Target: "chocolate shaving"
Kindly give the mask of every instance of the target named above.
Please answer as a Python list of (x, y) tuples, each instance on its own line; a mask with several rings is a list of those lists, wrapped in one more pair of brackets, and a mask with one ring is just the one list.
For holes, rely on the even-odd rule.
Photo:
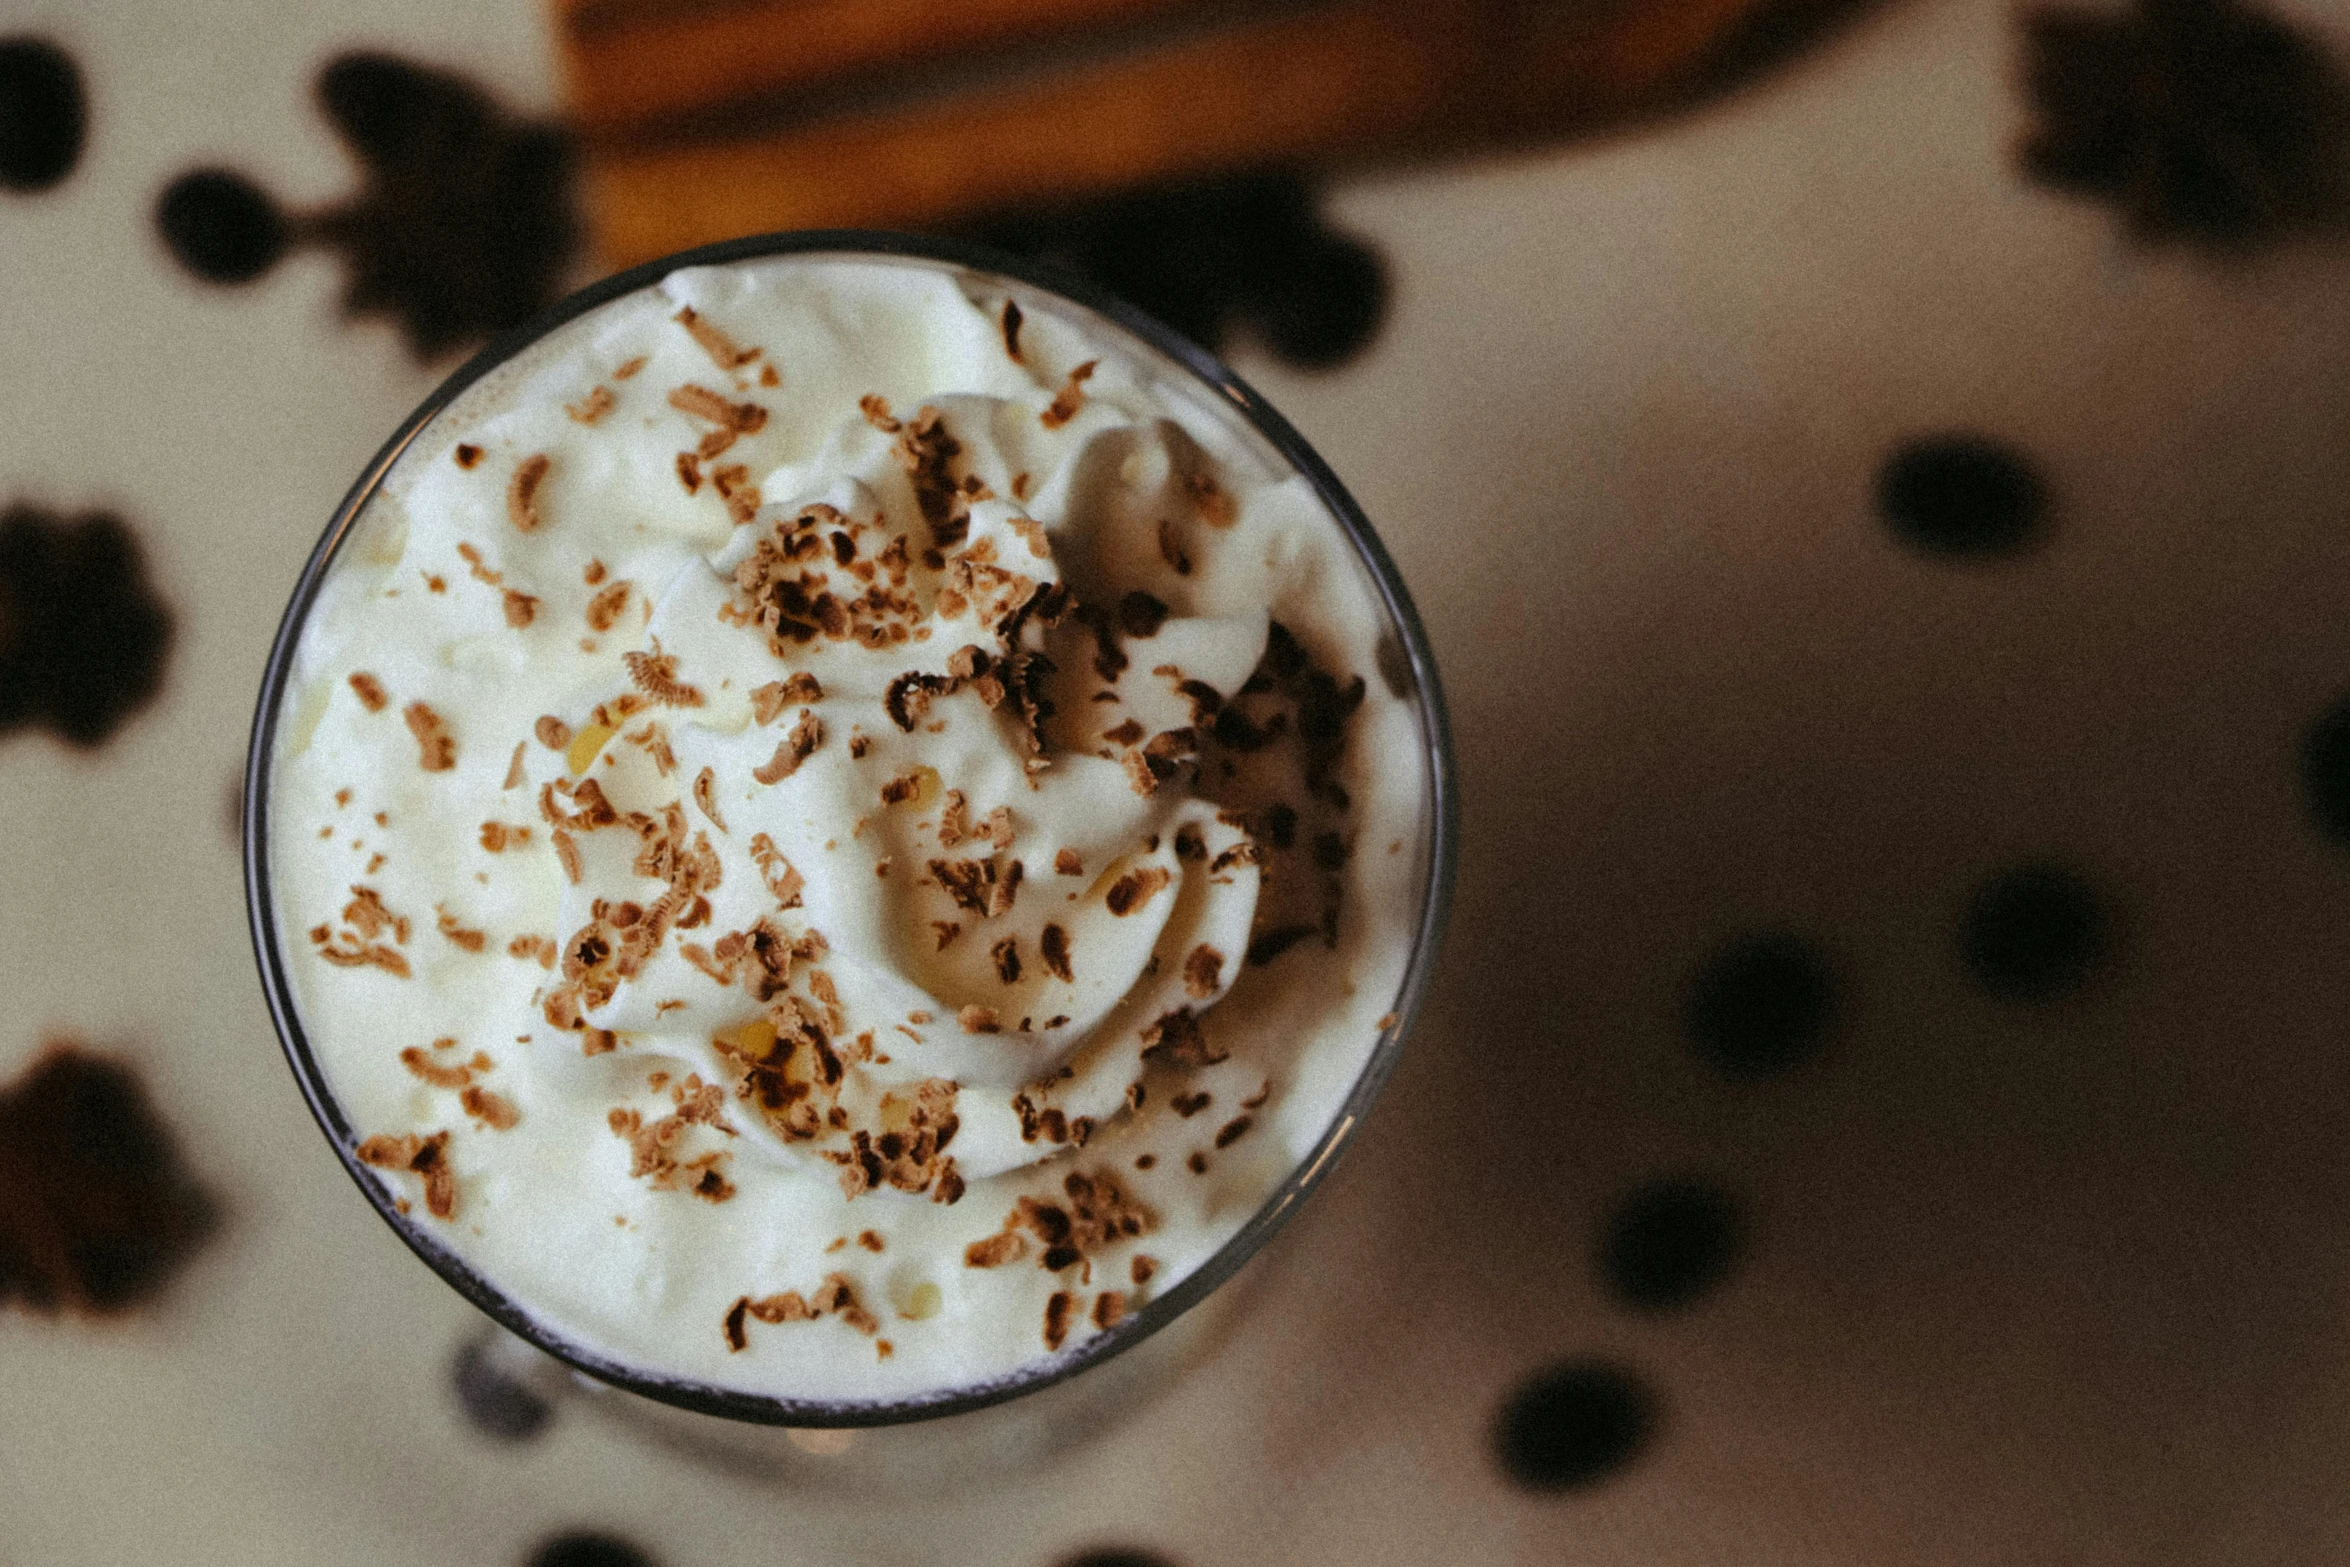
[(1219, 873), (1240, 865), (1262, 865), (1264, 852), (1252, 841), (1244, 839), (1219, 852), (1210, 863), (1210, 873)]
[(468, 443), (460, 443), (455, 447), (452, 455), (455, 462), (461, 469), (470, 470), (479, 464), (485, 454), (481, 447)]
[(1084, 383), (1091, 378), (1098, 366), (1098, 361), (1088, 360), (1074, 367), (1051, 403), (1040, 415), (1040, 421), (1046, 429), (1059, 429), (1071, 421), (1083, 406), (1085, 399), (1082, 389)]
[[(343, 967), (376, 967), (401, 978), (411, 978), (411, 969), (405, 957), (391, 947), (372, 940), (380, 932), (363, 918), (354, 918), (355, 912), (363, 908), (363, 903), (356, 901), (344, 910), (344, 921), (351, 929), (338, 933), (322, 922), (308, 932), (318, 956), (331, 964)], [(405, 920), (397, 925), (398, 940), (405, 942)], [(353, 888), (368, 900), (375, 895), (365, 889)]]
[(389, 703), (389, 698), (380, 682), (371, 674), (361, 671), (350, 674), (349, 685), (368, 712), (381, 712)]
[(615, 406), (617, 401), (615, 394), (606, 386), (597, 384), (579, 404), (566, 404), (566, 412), (571, 419), (584, 425), (593, 425)]
[(571, 835), (560, 827), (551, 830), (550, 838), (568, 880), (574, 885), (580, 884), (583, 871), (578, 849)]
[(1041, 960), (1049, 973), (1065, 983), (1073, 982), (1073, 973), (1070, 962), (1070, 947), (1068, 932), (1057, 923), (1049, 923), (1044, 926), (1039, 939)]
[(1019, 980), (1022, 968), (1016, 937), (1007, 936), (995, 943), (989, 951), (1000, 981), (1007, 985), (1015, 984)]
[(966, 799), (961, 790), (947, 790), (937, 830), (938, 842), (942, 848), (953, 848), (972, 835), (966, 815)]
[(928, 709), (930, 697), (954, 689), (952, 678), (911, 670), (893, 680), (885, 692), (884, 707), (893, 723), (904, 732), (911, 733)]
[(1212, 946), (1204, 943), (1195, 947), (1187, 957), (1182, 971), (1186, 991), (1193, 999), (1206, 999), (1216, 994), (1220, 984), (1224, 955)]
[(987, 915), (992, 918), (1008, 913), (1014, 905), (1018, 889), (1024, 877), (1024, 867), (1021, 861), (1014, 859), (1005, 863), (999, 876), (990, 888)]
[(1048, 1350), (1058, 1351), (1068, 1333), (1077, 1298), (1070, 1292), (1061, 1291), (1052, 1295), (1046, 1306), (1043, 1327), (1043, 1339)]
[(802, 670), (781, 681), (769, 682), (754, 689), (750, 694), (756, 722), (763, 726), (774, 722), (790, 705), (814, 703), (823, 700), (823, 691), (816, 677)]
[(614, 582), (595, 595), (590, 601), (584, 614), (589, 629), (600, 634), (609, 631), (617, 622), (624, 610), (629, 598), (632, 585), (627, 579)]
[(825, 726), (811, 711), (803, 710), (797, 723), (787, 736), (780, 740), (769, 762), (753, 770), (752, 776), (762, 784), (773, 785), (796, 772), (800, 765), (819, 748), (825, 737)]
[(467, 1085), (460, 1094), (460, 1104), (468, 1115), (480, 1121), (493, 1130), (507, 1130), (518, 1124), (520, 1117), (512, 1102), (493, 1091), (474, 1085)]
[(1142, 1053), (1145, 1060), (1161, 1061), (1178, 1070), (1190, 1070), (1224, 1061), (1228, 1053), (1215, 1047), (1207, 1040), (1190, 1008), (1186, 1006), (1170, 1010), (1142, 1029), (1140, 1036), (1146, 1047)]
[(731, 371), (760, 357), (761, 349), (738, 347), (727, 334), (689, 305), (680, 309), (672, 319), (685, 328), (719, 368)]
[[(665, 778), (673, 775), (677, 761), (668, 742), (667, 732), (657, 722), (649, 721), (638, 729), (625, 735), (626, 741), (644, 750), (653, 761), (659, 774)], [(694, 694), (698, 700), (699, 694), (697, 690)]]
[(422, 1178), (427, 1210), (433, 1217), (448, 1221), (455, 1213), (455, 1179), (446, 1159), (450, 1133), (442, 1129), (422, 1138), (416, 1134), (371, 1136), (358, 1146), (355, 1154), (364, 1164), (383, 1169), (417, 1174)]
[(526, 533), (537, 530), (542, 521), (539, 509), (540, 492), (551, 468), (551, 458), (543, 453), (527, 457), (516, 467), (506, 493), (507, 514), (513, 526)]
[(400, 713), (416, 740), (419, 766), (427, 773), (445, 773), (456, 766), (456, 739), (449, 736), (449, 728), (438, 714), (421, 702), (410, 702)]
[(631, 651), (622, 654), (623, 662), (633, 683), (656, 702), (671, 707), (698, 707), (704, 704), (703, 693), (696, 687), (676, 679), (676, 656), (662, 653), (656, 639), (651, 652)]
[[(1031, 1239), (1040, 1248), (1039, 1266), (1054, 1274), (1081, 1267), (1081, 1281), (1090, 1284), (1096, 1254), (1151, 1231), (1157, 1222), (1151, 1212), (1129, 1198), (1107, 1169), (1089, 1174), (1072, 1170), (1063, 1177), (1065, 1204), (1022, 1195), (1005, 1219), (1000, 1233), (969, 1244), (964, 1254), (967, 1267), (996, 1268), (1027, 1256)], [(1035, 1114), (1023, 1095), (1013, 1101), (1026, 1120)], [(1123, 1299), (1106, 1314), (1112, 1322), (1123, 1313)], [(1156, 1268), (1154, 1263), (1139, 1275), (1138, 1282)]]
[(674, 409), (709, 423), (730, 434), (752, 434), (764, 427), (769, 415), (764, 408), (752, 402), (731, 403), (720, 394), (697, 385), (688, 384), (671, 391), (667, 400)]
[(702, 811), (721, 832), (727, 831), (726, 825), (718, 809), (715, 798), (715, 780), (713, 768), (705, 766), (697, 775), (692, 788), (693, 799)]
[(542, 968), (552, 969), (557, 955), (556, 944), (546, 936), (534, 934), (518, 935), (507, 944), (507, 954), (512, 957), (536, 960)]
[(761, 490), (749, 481), (749, 468), (741, 464), (731, 464), (714, 470), (710, 476), (713, 486), (725, 505), (731, 520), (737, 525), (747, 524), (754, 520), (763, 502)]
[(1020, 342), (1020, 334), (1023, 322), (1023, 314), (1015, 301), (1007, 298), (1004, 303), (1000, 318), (1001, 334), (1007, 356), (1017, 363), (1024, 363)]
[(947, 860), (935, 858), (927, 863), (928, 872), (955, 903), (972, 914), (988, 919), (1010, 911), (1024, 873), (1021, 861), (1011, 860), (1000, 869), (992, 859)]
[(1121, 917), (1131, 914), (1172, 881), (1172, 874), (1163, 867), (1151, 866), (1129, 871), (1115, 881), (1104, 896), (1106, 904), (1112, 914)]
[(1006, 1230), (969, 1244), (964, 1253), (965, 1266), (984, 1269), (998, 1267), (1019, 1259), (1026, 1253), (1026, 1240), (1020, 1233)]
[(767, 833), (754, 834), (749, 847), (753, 860), (760, 870), (765, 883), (781, 908), (786, 910), (800, 906), (804, 880), (777, 848)]
[(675, 1151), (690, 1127), (701, 1124), (730, 1137), (738, 1134), (723, 1116), (724, 1090), (694, 1074), (670, 1090), (674, 1111), (648, 1124), (635, 1109), (615, 1108), (606, 1117), (611, 1130), (631, 1144), (631, 1178), (646, 1178), (655, 1189), (681, 1191), (714, 1204), (729, 1200), (736, 1190), (721, 1172), (726, 1153), (716, 1150), (680, 1160)]
[(924, 407), (900, 434), (895, 454), (913, 489), (917, 505), (929, 527), (934, 546), (942, 551), (956, 547), (967, 537), (969, 519), (962, 488), (952, 470), (953, 460), (962, 453), (959, 443), (946, 428), (941, 414), (936, 408)]
[(878, 1332), (878, 1320), (859, 1304), (852, 1282), (840, 1273), (829, 1274), (810, 1298), (792, 1290), (755, 1300), (747, 1296), (738, 1298), (725, 1315), (723, 1328), (730, 1350), (739, 1351), (747, 1346), (746, 1317), (771, 1325), (818, 1320), (832, 1314), (859, 1332), (870, 1336)]
[(473, 1082), (473, 1074), (490, 1070), (490, 1058), (476, 1049), (471, 1061), (440, 1060), (437, 1053), (458, 1048), (455, 1039), (435, 1039), (429, 1051), (421, 1045), (409, 1045), (400, 1050), (400, 1063), (419, 1081), (437, 1088), (465, 1088)]
[(479, 930), (463, 927), (454, 916), (441, 909), (438, 913), (437, 928), (439, 933), (453, 944), (468, 952), (479, 953), (484, 950), (487, 940), (486, 934)]
[(1147, 796), (1173, 777), (1183, 765), (1196, 759), (1198, 751), (1198, 736), (1194, 729), (1186, 727), (1164, 731), (1154, 736), (1137, 752), (1128, 752), (1122, 759), (1131, 782), (1138, 793)]

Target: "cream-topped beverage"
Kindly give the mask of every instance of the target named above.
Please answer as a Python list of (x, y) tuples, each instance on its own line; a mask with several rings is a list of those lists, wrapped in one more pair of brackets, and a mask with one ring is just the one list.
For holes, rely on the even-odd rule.
[(1211, 1259), (1320, 1146), (1397, 1010), (1432, 888), (1432, 736), (1375, 579), (1317, 488), (1195, 374), (1108, 319), (1028, 285), (915, 257), (816, 252), (680, 270), (573, 318), (468, 388), (415, 433), (341, 538), (295, 634), (266, 764), (267, 890), (287, 996), (355, 1156), (412, 1228), (458, 1258), (554, 1345), (643, 1376), (782, 1400), (858, 1405), (981, 1389), (1083, 1349)]

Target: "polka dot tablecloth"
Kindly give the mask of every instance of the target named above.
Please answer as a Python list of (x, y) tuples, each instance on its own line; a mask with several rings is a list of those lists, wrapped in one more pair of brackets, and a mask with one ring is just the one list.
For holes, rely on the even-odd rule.
[[(1592, 144), (1347, 179), (1321, 211), (1384, 265), (1384, 324), (1338, 368), (1310, 372), (1239, 340), (1234, 357), (1353, 485), (1415, 591), (1450, 687), (1465, 800), (1458, 903), (1433, 1002), (1365, 1139), (1259, 1267), (1249, 1312), (1206, 1364), (1102, 1438), (1033, 1475), (874, 1502), (753, 1484), (474, 1376), (475, 1318), (371, 1217), (304, 1112), (267, 1024), (247, 945), (229, 797), (269, 636), (302, 560), (351, 477), (482, 320), (402, 315), (400, 278), (367, 273), (369, 223), (406, 211), (393, 163), (360, 164), (318, 107), (321, 68), (355, 51), (462, 72), (515, 118), (476, 125), (498, 149), (556, 106), (543, 20), (530, 4), (0, 3), (0, 723), (0, 802), (12, 827), (0, 1081), (0, 1563), (882, 1564), (1876, 1563), (2333, 1563), (2350, 1553), (2350, 242), (2328, 203), (2326, 86), (2350, 52), (2350, 7), (2283, 0), (2257, 15), (2179, 0), (2029, 24), (1996, 0), (1922, 0), (1861, 12), (1790, 63), (1703, 108)], [(159, 1229), (108, 1232), (106, 1184), (192, 1196)], [(62, 1276), (96, 1311), (46, 1310), (47, 1243), (99, 1229)]]

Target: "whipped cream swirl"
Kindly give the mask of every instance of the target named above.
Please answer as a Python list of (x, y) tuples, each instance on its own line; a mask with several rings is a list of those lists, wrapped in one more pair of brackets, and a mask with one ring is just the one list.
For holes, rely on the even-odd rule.
[(1073, 305), (925, 261), (791, 256), (676, 274), (577, 319), (462, 395), (412, 442), (338, 550), (300, 632), (271, 758), (269, 867), (283, 960), (314, 1055), (384, 1191), (560, 1340), (641, 1371), (778, 1397), (862, 1401), (970, 1388), (1083, 1344), (1207, 1261), (1321, 1140), (1394, 1008), (1427, 884), (1426, 740), (1411, 692), (1376, 674), (1389, 622), (1366, 572), (1310, 485), (1177, 365)]

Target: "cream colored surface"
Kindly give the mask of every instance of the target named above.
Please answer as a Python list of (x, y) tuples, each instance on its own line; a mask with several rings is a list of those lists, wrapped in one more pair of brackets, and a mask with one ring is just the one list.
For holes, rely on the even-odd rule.
[[(2350, 256), (2306, 243), (2237, 266), (2122, 247), (2110, 216), (2016, 182), (2011, 8), (1991, 0), (1923, 0), (1883, 12), (1780, 80), (1689, 122), (1603, 148), (1358, 184), (1337, 205), (1394, 263), (1396, 317), (1364, 362), (1325, 383), (1254, 373), (1355, 487), (1417, 592), (1454, 694), (1468, 805), (1461, 899), (1439, 998), (1364, 1144), (1271, 1255), (1266, 1302), (1226, 1358), (1094, 1451), (1027, 1486), (871, 1512), (721, 1483), (578, 1420), (520, 1451), (475, 1444), (451, 1415), (440, 1372), (469, 1315), (364, 1210), (301, 1110), (258, 1005), (220, 810), (276, 608), (345, 480), (428, 385), (381, 331), (332, 331), (324, 264), (307, 261), (240, 295), (184, 286), (145, 236), (153, 189), (190, 160), (228, 155), (290, 192), (338, 190), (345, 171), (301, 97), (317, 59), (361, 38), (468, 64), (531, 99), (543, 92), (535, 19), (521, 5), (328, 14), (250, 3), (197, 25), (152, 4), (9, 9), (76, 42), (97, 84), (99, 127), (83, 174), (54, 198), (0, 205), (9, 492), (120, 503), (139, 519), (184, 626), (165, 703), (92, 763), (25, 739), (0, 750), (0, 792), (20, 830), (1, 926), (16, 1059), (55, 1025), (130, 1044), (235, 1210), (161, 1317), (111, 1329), (0, 1319), (0, 1558), (25, 1563), (511, 1561), (554, 1526), (614, 1526), (684, 1567), (747, 1559), (1042, 1564), (1081, 1542), (1131, 1541), (1192, 1564), (1263, 1563), (2330, 1563), (2350, 1554), (2340, 1479), (2350, 1427), (2350, 1211), (2339, 1022), (2350, 1010), (2350, 862), (2307, 827), (2290, 762), (2304, 724), (2350, 682), (2342, 496), (2350, 493)], [(1889, 440), (1950, 425), (1984, 427), (2035, 454), (2061, 497), (2056, 534), (2033, 560), (1953, 572), (1896, 549), (1870, 516), (1869, 482)], [(2021, 853), (2081, 862), (2120, 903), (2128, 937), (2110, 981), (2051, 1017), (2000, 1010), (1963, 983), (1948, 935), (1971, 887)], [(1681, 982), (1714, 941), (1762, 922), (1817, 932), (1844, 980), (1847, 1023), (1820, 1062), (1759, 1087), (1709, 1077), (1677, 1036)], [(1533, 1499), (1497, 1479), (1485, 1447), (1494, 1402), (1532, 1366), (1587, 1350), (1622, 1357), (1660, 1389), (1667, 1423), (1647, 1461), (1587, 1496)], [(1685, 1167), (1725, 1173), (1756, 1215), (1748, 1266), (1691, 1315), (1650, 1324), (1607, 1310), (1587, 1271), (1591, 1227), (1629, 1181)], [(2350, 13), (2295, 4), (2342, 51)]]

